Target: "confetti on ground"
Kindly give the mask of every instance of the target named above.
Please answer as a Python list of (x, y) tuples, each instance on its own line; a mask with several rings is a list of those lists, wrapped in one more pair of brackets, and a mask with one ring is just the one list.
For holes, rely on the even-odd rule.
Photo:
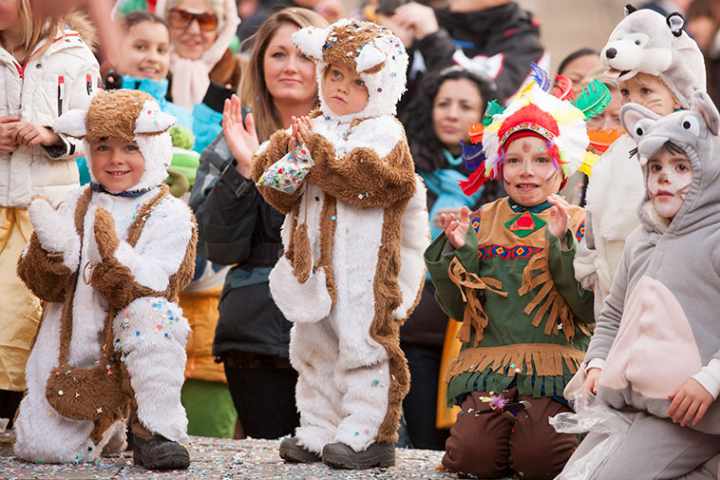
[(104, 457), (97, 464), (73, 465), (35, 465), (18, 460), (12, 454), (12, 441), (8, 434), (0, 434), (0, 479), (120, 479), (125, 480), (144, 479), (173, 480), (196, 479), (222, 479), (265, 480), (272, 479), (295, 480), (356, 479), (409, 479), (458, 479), (456, 475), (438, 471), (443, 452), (421, 450), (397, 449), (396, 467), (361, 471), (333, 470), (321, 463), (301, 465), (284, 463), (278, 456), (278, 441), (244, 439), (234, 440), (192, 437), (190, 447), (192, 463), (189, 470), (160, 473), (148, 471), (132, 465), (132, 453), (127, 451), (122, 456)]

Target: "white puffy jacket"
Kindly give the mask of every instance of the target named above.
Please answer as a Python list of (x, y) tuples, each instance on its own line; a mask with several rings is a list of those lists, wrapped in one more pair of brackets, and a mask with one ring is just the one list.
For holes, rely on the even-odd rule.
[[(100, 83), (99, 65), (92, 52), (77, 31), (66, 28), (46, 49), (42, 55), (33, 59), (25, 66), (20, 65), (10, 53), (0, 46), (0, 116), (21, 114), (23, 120), (47, 127), (52, 126), (59, 115), (69, 109), (86, 108), (93, 93)], [(80, 152), (81, 142), (64, 138), (62, 148), (46, 149), (40, 146), (31, 147), (21, 146), (11, 154), (0, 154), (0, 207), (27, 207), (34, 195), (46, 196), (55, 204), (79, 184), (78, 172), (73, 157)], [(46, 42), (42, 42), (35, 51), (46, 48)]]

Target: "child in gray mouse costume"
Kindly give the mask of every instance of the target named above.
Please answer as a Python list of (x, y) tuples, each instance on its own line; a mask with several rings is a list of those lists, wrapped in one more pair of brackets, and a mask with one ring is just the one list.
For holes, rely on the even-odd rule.
[(584, 366), (566, 389), (566, 398), (576, 397), (578, 392), (596, 393), (599, 401), (622, 414), (629, 427), (619, 445), (606, 453), (607, 457), (595, 470), (578, 475), (574, 463), (582, 460), (607, 435), (592, 430), (570, 460), (559, 479), (710, 479), (720, 478), (717, 463), (720, 446), (720, 403), (716, 401), (720, 390), (720, 325), (716, 317), (720, 286), (720, 140), (720, 115), (706, 93), (696, 93), (691, 99), (691, 110), (684, 110), (662, 117), (636, 104), (627, 104), (621, 111), (622, 124), (637, 143), (646, 192), (639, 214), (641, 225), (627, 238), (623, 257), (585, 357)]

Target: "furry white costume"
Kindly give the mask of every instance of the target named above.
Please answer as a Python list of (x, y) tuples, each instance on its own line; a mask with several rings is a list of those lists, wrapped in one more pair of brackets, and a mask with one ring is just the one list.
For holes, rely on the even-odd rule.
[[(105, 192), (99, 184), (68, 196), (57, 211), (43, 199), (34, 199), (29, 208), (35, 232), (19, 263), (18, 273), (32, 291), (47, 302), (39, 334), (27, 365), (28, 391), (21, 404), (16, 427), (15, 455), (32, 462), (93, 462), (102, 452), (123, 447), (130, 406), (141, 427), (174, 441), (185, 441), (187, 420), (179, 395), (184, 378), (185, 344), (189, 329), (175, 301), (178, 293), (191, 279), (194, 265), (195, 222), (186, 204), (169, 196), (163, 183), (173, 153), (168, 129), (175, 119), (160, 111), (159, 105), (145, 93), (119, 90), (112, 93), (99, 92), (86, 111), (71, 111), (59, 118), (55, 130), (91, 142), (107, 136), (136, 142), (145, 160), (145, 171), (133, 191), (116, 195)], [(90, 163), (93, 152), (86, 147)], [(60, 381), (68, 387), (56, 388)]]
[[(621, 259), (626, 238), (640, 223), (636, 209), (642, 201), (645, 191), (640, 164), (630, 153), (636, 148), (635, 141), (626, 134), (614, 142), (593, 168), (587, 194), (588, 229), (592, 233), (583, 240), (574, 263), (577, 279), (587, 288), (593, 288), (596, 298), (596, 317), (599, 316), (603, 301), (607, 297), (613, 278)], [(677, 13), (665, 17), (654, 11), (645, 9), (635, 11), (629, 8), (626, 16), (614, 29), (601, 53), (601, 57), (610, 74), (620, 81), (628, 80), (640, 72), (658, 76), (673, 93), (684, 108), (690, 108), (689, 99), (698, 91), (706, 92), (706, 76), (703, 56), (696, 43), (682, 30), (683, 20)], [(588, 248), (588, 237), (594, 240), (593, 248)]]
[[(270, 287), (275, 303), (294, 325), (291, 333), (290, 359), (299, 376), (295, 398), (302, 418), (295, 436), (302, 447), (319, 454), (328, 443), (341, 443), (360, 453), (373, 444), (392, 444), (396, 441), (402, 400), (409, 387), (409, 374), (403, 353), (399, 347), (399, 327), (415, 308), (424, 280), (423, 252), (429, 242), (425, 187), (415, 173), (403, 127), (394, 116), (396, 104), (404, 90), (408, 58), (400, 41), (387, 30), (370, 23), (342, 20), (324, 29), (309, 27), (298, 31), (292, 39), (302, 52), (316, 61), (319, 85), (329, 64), (343, 64), (359, 73), (370, 95), (364, 111), (343, 116), (335, 115), (324, 100), (320, 89), (321, 112), (311, 120), (313, 134), (307, 145), (314, 162), (304, 189), (290, 195), (263, 186), (259, 189), (269, 203), (288, 214), (282, 231), (285, 254), (270, 274)], [(287, 152), (290, 132), (282, 129), (260, 148), (255, 159), (254, 179)]]

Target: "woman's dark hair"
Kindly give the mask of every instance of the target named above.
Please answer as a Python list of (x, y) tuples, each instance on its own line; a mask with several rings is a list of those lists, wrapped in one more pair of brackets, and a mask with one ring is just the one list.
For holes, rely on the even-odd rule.
[(592, 55), (595, 56), (599, 56), (599, 53), (595, 50), (591, 48), (581, 48), (571, 53), (564, 58), (561, 62), (558, 67), (557, 74), (563, 74), (568, 65), (579, 58)]
[(122, 18), (122, 26), (126, 31), (139, 24), (147, 22), (160, 24), (168, 28), (168, 25), (166, 21), (160, 17), (152, 13), (145, 11), (133, 11), (127, 15)]
[(488, 102), (496, 97), (495, 89), (489, 82), (456, 65), (437, 72), (428, 73), (422, 80), (416, 95), (400, 117), (407, 133), (409, 143), (417, 169), (421, 171), (432, 171), (443, 166), (445, 161), (442, 156), (442, 150), (444, 146), (435, 133), (433, 122), (433, 108), (434, 102), (440, 88), (444, 82), (450, 80), (467, 79), (476, 85), (480, 94), (482, 103), (481, 110), (481, 116)]

